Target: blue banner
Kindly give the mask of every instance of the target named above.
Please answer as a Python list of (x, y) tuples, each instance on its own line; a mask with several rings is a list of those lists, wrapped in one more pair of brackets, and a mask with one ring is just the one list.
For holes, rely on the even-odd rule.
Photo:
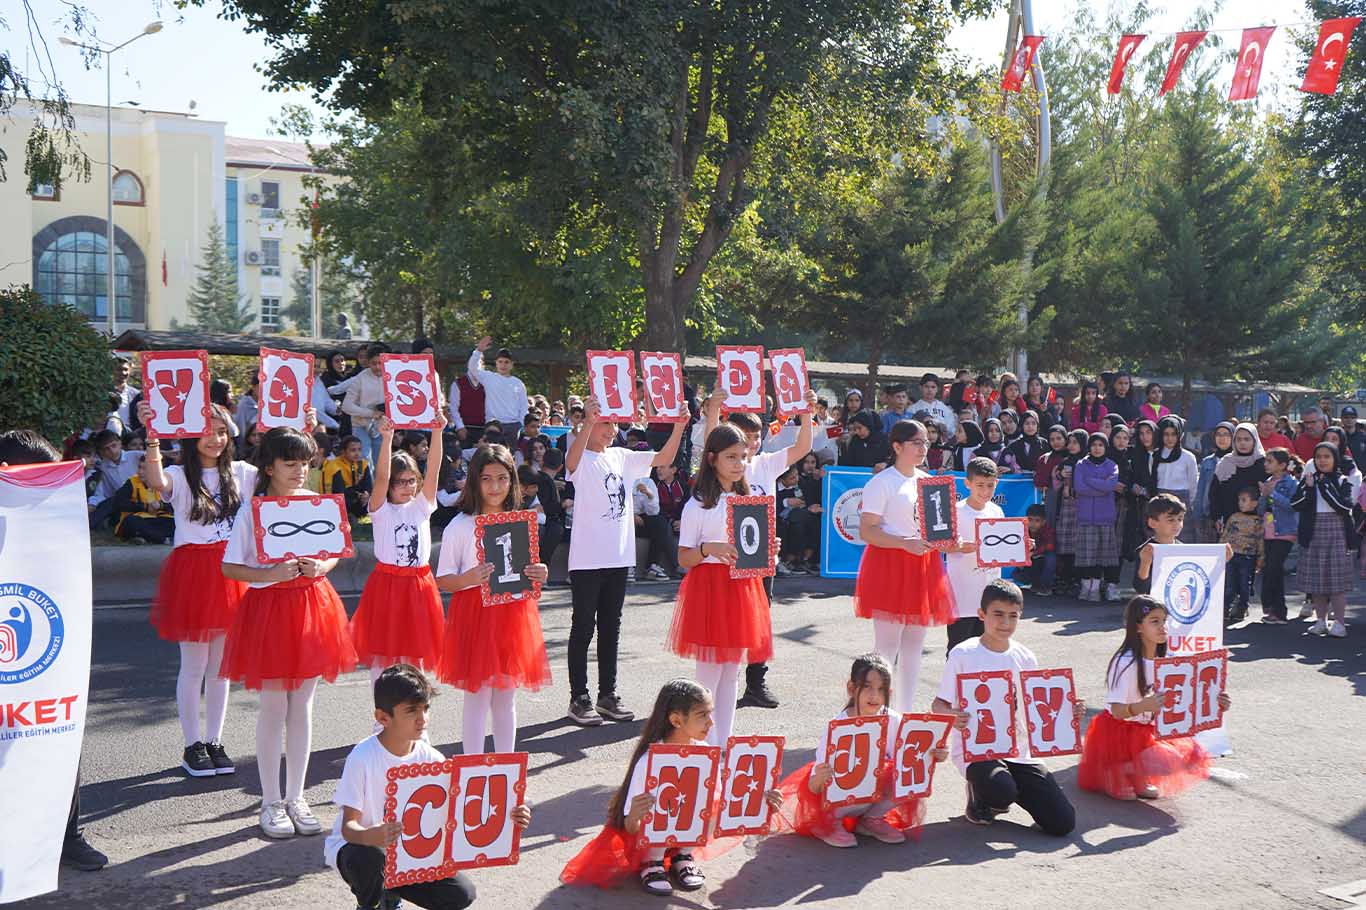
[[(858, 532), (861, 513), (862, 489), (872, 475), (871, 469), (843, 467), (826, 467), (822, 499), (821, 576), (832, 578), (856, 578), (864, 546)], [(1032, 475), (1005, 475), (999, 480), (993, 500), (1008, 517), (1023, 517), (1028, 506), (1042, 501), (1041, 493), (1034, 487)], [(964, 472), (947, 472), (957, 478), (958, 497), (965, 500), (968, 495)], [(1009, 569), (1002, 573), (1008, 577)]]
[(557, 442), (561, 437), (565, 436), (569, 433), (570, 427), (566, 426), (554, 426), (542, 425), (539, 432), (552, 440), (552, 442)]

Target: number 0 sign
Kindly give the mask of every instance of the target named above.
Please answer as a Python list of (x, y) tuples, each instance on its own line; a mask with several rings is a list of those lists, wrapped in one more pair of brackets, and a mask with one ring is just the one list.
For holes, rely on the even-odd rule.
[(650, 405), (652, 422), (663, 423), (687, 422), (690, 418), (688, 404), (685, 398), (682, 359), (678, 353), (644, 352), (639, 353), (641, 374), (647, 399)]
[(591, 391), (600, 408), (600, 421), (613, 422), (635, 420), (637, 410), (634, 357), (631, 351), (612, 351), (588, 350), (587, 355), (587, 370)]
[(776, 536), (774, 508), (775, 500), (770, 496), (729, 496), (727, 500), (727, 527), (730, 541), (737, 551), (737, 560), (730, 570), (731, 578), (764, 577), (775, 574)]
[(493, 573), (481, 584), (482, 602), (487, 605), (513, 602), (528, 597), (539, 598), (541, 586), (526, 575), (525, 567), (538, 561), (539, 542), (536, 515), (533, 511), (511, 511), (477, 516), (475, 532), (476, 558), (480, 564), (491, 563), (494, 567)]

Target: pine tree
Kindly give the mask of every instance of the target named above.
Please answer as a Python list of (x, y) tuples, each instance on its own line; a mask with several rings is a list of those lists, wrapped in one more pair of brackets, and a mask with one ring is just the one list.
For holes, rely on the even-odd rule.
[(200, 331), (232, 333), (241, 333), (257, 319), (247, 300), (240, 295), (236, 265), (228, 256), (222, 225), (216, 219), (210, 223), (207, 239), (202, 251), (194, 288), (186, 299), (192, 324)]
[[(345, 313), (354, 325), (358, 320), (358, 300), (355, 286), (350, 276), (332, 258), (325, 258), (323, 262), (320, 289), (320, 302), (323, 330), (321, 334), (325, 336), (336, 326), (338, 314)], [(312, 268), (305, 251), (304, 266), (295, 269), (291, 279), (290, 303), (282, 309), (282, 315), (291, 322), (301, 334), (310, 335), (312, 331)]]

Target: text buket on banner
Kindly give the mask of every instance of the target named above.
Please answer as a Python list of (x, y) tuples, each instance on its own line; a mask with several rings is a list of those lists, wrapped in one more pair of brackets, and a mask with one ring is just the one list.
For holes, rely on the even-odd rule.
[(380, 356), (386, 416), (396, 429), (435, 429), (438, 425), (437, 420), (441, 407), (441, 396), (435, 364), (430, 354), (384, 354)]
[(210, 427), (210, 413), (208, 355), (204, 350), (145, 352), (140, 355), (143, 395), (154, 413), (147, 427), (149, 433), (164, 439), (194, 438), (208, 435)]
[(261, 347), (260, 352), (259, 381), (260, 398), (257, 423), (262, 432), (275, 427), (288, 427), (303, 431), (307, 425), (306, 408), (310, 406), (314, 376), (314, 355)]

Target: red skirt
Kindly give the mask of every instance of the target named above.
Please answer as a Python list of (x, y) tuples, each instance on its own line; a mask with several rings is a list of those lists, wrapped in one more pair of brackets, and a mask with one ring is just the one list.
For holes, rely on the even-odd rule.
[(671, 626), (666, 645), (670, 651), (680, 656), (710, 663), (724, 664), (765, 662), (771, 658), (773, 651), (769, 603), (761, 579), (756, 577), (735, 579), (729, 578), (729, 566), (720, 564), (703, 563), (689, 570), (679, 588)]
[(360, 662), (370, 666), (386, 667), (406, 661), (425, 671), (434, 671), (438, 663), (444, 620), (442, 602), (429, 566), (403, 567), (377, 563), (364, 588), (357, 610), (351, 619), (350, 632)]
[(902, 550), (868, 545), (862, 555), (854, 596), (855, 613), (858, 618), (884, 620), (908, 625), (937, 626), (952, 623), (957, 617), (954, 597), (940, 552), (934, 551), (918, 556)]
[[(776, 817), (778, 831), (787, 831), (809, 837), (821, 837), (833, 832), (839, 825), (852, 832), (861, 817), (855, 814), (838, 819), (833, 808), (824, 805), (823, 795), (811, 792), (809, 781), (815, 763), (809, 763), (783, 779), (778, 788), (784, 797), (783, 809)], [(926, 814), (925, 801), (915, 796), (895, 803), (883, 818), (893, 827), (917, 839)], [(880, 792), (891, 793), (890, 780), (895, 768), (891, 762), (886, 762), (879, 772)]]
[(476, 692), (483, 687), (538, 690), (552, 681), (539, 618), (537, 599), (525, 598), (509, 603), (484, 606), (479, 586), (455, 592), (449, 604), (437, 674), (439, 680), (468, 692)]
[(647, 851), (639, 837), (629, 835), (624, 830), (609, 825), (604, 827), (562, 870), (560, 877), (562, 883), (575, 886), (593, 886), (601, 888), (611, 888), (637, 874)]
[(347, 617), (339, 596), (325, 576), (302, 577), (261, 588), (249, 588), (227, 636), (220, 676), (243, 684), (249, 689), (295, 689), (308, 680), (320, 677), (332, 683), (338, 675), (356, 668), (357, 657), (348, 632)]
[(1105, 793), (1117, 799), (1135, 799), (1135, 790), (1152, 784), (1163, 798), (1177, 795), (1209, 775), (1211, 758), (1192, 736), (1168, 740), (1156, 740), (1154, 725), (1118, 720), (1107, 711), (1101, 711), (1090, 723), (1085, 736), (1078, 772), (1078, 784), (1082, 789)]
[(184, 544), (175, 547), (161, 567), (157, 591), (151, 606), (149, 619), (163, 640), (187, 642), (206, 642), (225, 633), (231, 626), (247, 588), (247, 583), (227, 579), (222, 573), (222, 563), (227, 541), (208, 544)]

